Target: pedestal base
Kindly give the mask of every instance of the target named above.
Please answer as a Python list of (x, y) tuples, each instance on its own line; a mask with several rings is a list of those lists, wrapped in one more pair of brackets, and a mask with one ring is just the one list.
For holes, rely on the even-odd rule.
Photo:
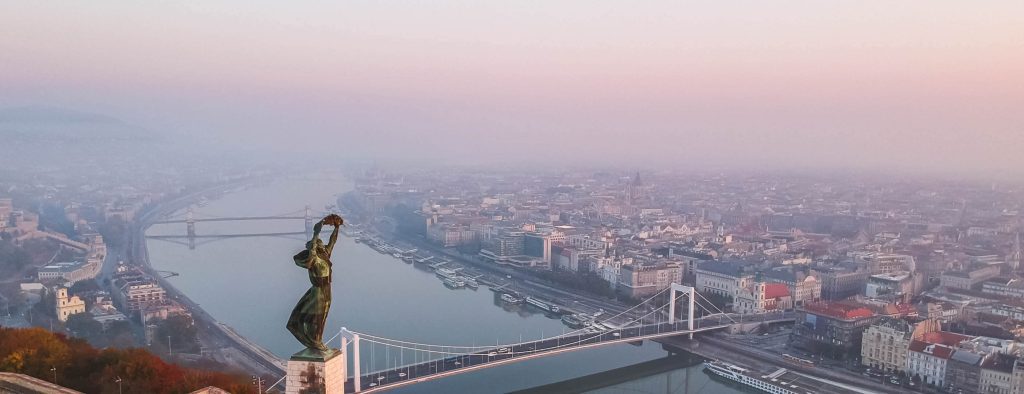
[(333, 349), (329, 352), (322, 354), (315, 352), (311, 352), (307, 349), (297, 353), (290, 358), (287, 365), (286, 385), (285, 394), (343, 394), (347, 371), (346, 364), (347, 358), (342, 351)]

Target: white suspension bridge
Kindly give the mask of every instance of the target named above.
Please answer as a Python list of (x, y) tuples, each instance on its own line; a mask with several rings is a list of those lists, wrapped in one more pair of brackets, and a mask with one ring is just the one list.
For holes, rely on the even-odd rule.
[[(603, 323), (545, 338), (514, 343), (487, 345), (464, 345), (430, 344), (386, 338), (343, 328), (326, 342), (333, 344), (340, 340), (340, 348), (347, 359), (345, 393), (373, 393), (450, 376), (537, 358), (609, 345), (685, 335), (692, 339), (695, 333), (724, 329), (739, 323), (729, 314), (724, 313), (691, 287), (673, 283), (672, 285), (642, 302), (613, 316), (602, 319)], [(750, 318), (747, 314), (747, 321), (791, 321), (792, 317), (775, 315), (775, 320)], [(664, 300), (662, 304), (651, 309), (648, 305)], [(284, 383), (283, 377), (270, 388)]]

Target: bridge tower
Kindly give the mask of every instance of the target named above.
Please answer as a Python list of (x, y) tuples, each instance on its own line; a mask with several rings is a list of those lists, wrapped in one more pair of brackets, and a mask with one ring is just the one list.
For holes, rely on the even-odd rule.
[[(352, 368), (354, 388), (355, 393), (361, 392), (360, 348), (360, 342), (359, 335), (355, 333), (351, 333), (351, 339), (348, 343), (352, 345), (351, 352), (354, 359)], [(343, 344), (342, 349), (346, 349), (346, 344), (344, 341)], [(347, 329), (343, 328), (343, 330), (347, 332)]]
[(189, 207), (187, 211), (186, 217), (187, 233), (188, 245), (190, 250), (194, 250), (196, 246), (195, 237), (196, 237), (195, 226), (195, 221), (192, 207)]
[(677, 296), (677, 293), (682, 292), (687, 294), (688, 303), (687, 320), (687, 327), (690, 332), (689, 338), (693, 339), (694, 322), (695, 308), (695, 300), (696, 292), (694, 287), (687, 286), (675, 283), (671, 284), (670, 294), (669, 321), (674, 323), (676, 320), (676, 305), (675, 300)]
[(305, 222), (305, 229), (307, 238), (311, 238), (312, 236), (314, 222), (313, 221), (311, 207), (307, 204), (305, 207), (305, 214), (304, 218)]

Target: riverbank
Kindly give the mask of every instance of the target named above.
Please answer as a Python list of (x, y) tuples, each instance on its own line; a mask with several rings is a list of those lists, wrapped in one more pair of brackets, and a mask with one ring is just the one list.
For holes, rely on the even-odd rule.
[(278, 377), (284, 375), (285, 369), (283, 360), (273, 358), (270, 352), (232, 332), (224, 324), (219, 322), (186, 295), (159, 274), (151, 265), (145, 238), (145, 233), (155, 222), (167, 217), (174, 212), (185, 208), (203, 196), (220, 193), (230, 189), (251, 184), (252, 180), (244, 180), (210, 187), (154, 205), (139, 215), (132, 225), (127, 248), (129, 252), (129, 263), (139, 267), (157, 281), (166, 292), (168, 297), (182, 304), (191, 314), (197, 329), (197, 334), (202, 350), (200, 357), (205, 357), (251, 374), (265, 375)]
[[(666, 338), (656, 340), (668, 350), (684, 351), (709, 359), (723, 361), (756, 370), (768, 366), (791, 369), (800, 374), (831, 382), (834, 386), (845, 386), (854, 391), (893, 394), (900, 394), (908, 391), (898, 387), (886, 386), (860, 376), (827, 369), (823, 367), (807, 368), (796, 368), (782, 361), (779, 354), (767, 352), (756, 348), (739, 346), (713, 334), (698, 336), (696, 341), (690, 341), (681, 337)], [(870, 390), (864, 388), (870, 386)]]
[[(441, 260), (446, 260), (465, 267), (470, 267), (478, 272), (490, 274), (495, 278), (492, 282), (499, 286), (511, 286), (516, 292), (558, 304), (563, 310), (591, 315), (602, 315), (609, 316), (621, 314), (634, 307), (621, 301), (602, 297), (598, 295), (582, 291), (572, 291), (559, 288), (560, 284), (548, 281), (529, 272), (506, 266), (481, 261), (477, 256), (465, 254), (453, 248), (445, 248), (421, 238), (404, 236), (384, 228), (374, 226), (368, 213), (357, 209), (351, 204), (347, 204), (344, 195), (337, 198), (337, 206), (360, 222), (369, 236), (378, 238), (401, 249), (417, 249), (436, 258), (435, 262)], [(623, 319), (635, 318), (634, 314), (624, 314)]]

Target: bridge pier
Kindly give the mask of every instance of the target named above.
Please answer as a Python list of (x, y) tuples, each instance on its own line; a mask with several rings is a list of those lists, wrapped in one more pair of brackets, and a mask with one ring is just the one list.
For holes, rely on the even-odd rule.
[(307, 204), (305, 207), (305, 214), (304, 218), (305, 224), (305, 229), (307, 238), (311, 238), (312, 236), (314, 223), (313, 222), (311, 207)]
[(193, 215), (193, 211), (191, 207), (189, 207), (187, 212), (186, 219), (187, 233), (188, 245), (190, 250), (194, 250), (196, 247), (195, 236), (196, 238), (195, 224), (195, 220)]

